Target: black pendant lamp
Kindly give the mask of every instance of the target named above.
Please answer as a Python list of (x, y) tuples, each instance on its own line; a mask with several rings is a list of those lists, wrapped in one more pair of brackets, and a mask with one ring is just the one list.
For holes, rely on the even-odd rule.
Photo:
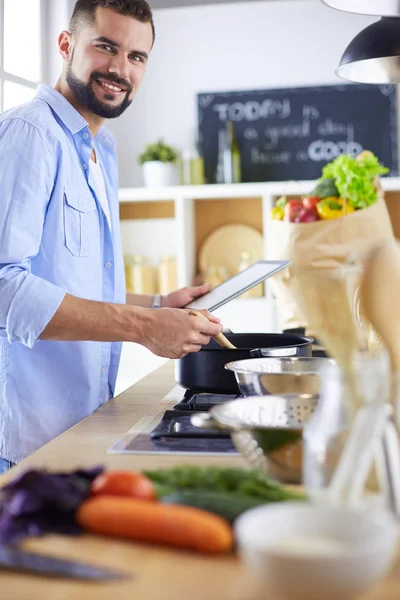
[[(389, 84), (400, 83), (400, 18), (392, 17), (382, 17), (380, 20), (370, 25), (363, 30), (350, 42), (342, 57), (336, 73), (340, 77), (351, 82), (378, 84)], [(329, 0), (329, 4), (350, 4), (354, 6), (356, 2), (348, 2), (336, 0)], [(391, 4), (398, 4), (396, 1)]]
[(400, 0), (322, 0), (323, 3), (332, 8), (342, 11), (351, 13), (375, 16), (382, 16), (391, 17), (400, 16)]

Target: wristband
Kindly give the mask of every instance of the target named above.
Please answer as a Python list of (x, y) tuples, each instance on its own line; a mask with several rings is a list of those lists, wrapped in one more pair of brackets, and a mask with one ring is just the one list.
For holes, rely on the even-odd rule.
[(153, 309), (162, 307), (161, 306), (161, 295), (159, 294), (154, 294), (153, 297), (152, 303), (152, 307)]

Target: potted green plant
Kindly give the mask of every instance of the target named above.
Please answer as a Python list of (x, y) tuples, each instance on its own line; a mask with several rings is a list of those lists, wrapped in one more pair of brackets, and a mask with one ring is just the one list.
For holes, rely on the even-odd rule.
[(139, 155), (138, 162), (142, 165), (144, 181), (146, 187), (163, 187), (171, 185), (177, 185), (179, 182), (178, 170), (177, 166), (178, 154), (174, 148), (165, 144), (161, 138), (157, 143), (147, 145), (144, 152)]

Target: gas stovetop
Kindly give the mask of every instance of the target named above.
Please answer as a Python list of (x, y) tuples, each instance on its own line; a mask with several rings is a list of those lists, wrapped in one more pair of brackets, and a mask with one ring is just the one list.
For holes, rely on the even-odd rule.
[(187, 454), (236, 454), (237, 452), (231, 439), (229, 433), (197, 428), (191, 424), (191, 413), (208, 411), (214, 405), (233, 400), (239, 397), (234, 395), (204, 393), (195, 391), (187, 390), (181, 399), (170, 409), (165, 411), (159, 423), (148, 433), (140, 433), (125, 440), (120, 440), (111, 448), (110, 452), (138, 453)]
[(184, 411), (207, 411), (214, 405), (233, 400), (240, 397), (236, 395), (222, 394), (216, 394), (200, 392), (189, 390), (187, 390), (182, 398), (173, 408), (173, 410)]
[(162, 447), (177, 451), (194, 452), (204, 451), (213, 453), (218, 452), (233, 452), (235, 449), (230, 437), (229, 433), (198, 428), (191, 424), (191, 413), (208, 411), (214, 405), (233, 400), (239, 396), (231, 395), (204, 393), (188, 390), (183, 397), (172, 409), (165, 412), (160, 422), (150, 433), (150, 440), (160, 448)]

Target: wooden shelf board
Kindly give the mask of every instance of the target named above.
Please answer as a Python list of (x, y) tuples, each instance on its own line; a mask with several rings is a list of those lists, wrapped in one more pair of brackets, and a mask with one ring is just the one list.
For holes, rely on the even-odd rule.
[(156, 201), (152, 202), (126, 202), (120, 203), (120, 220), (133, 219), (150, 219), (171, 218), (175, 218), (175, 206), (173, 201)]

